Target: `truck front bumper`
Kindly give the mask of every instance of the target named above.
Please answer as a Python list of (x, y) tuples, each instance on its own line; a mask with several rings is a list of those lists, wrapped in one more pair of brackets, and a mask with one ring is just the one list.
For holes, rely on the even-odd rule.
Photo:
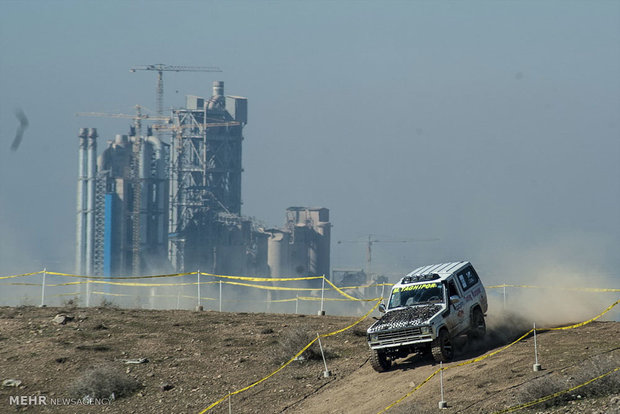
[(368, 342), (371, 349), (380, 349), (385, 348), (428, 343), (432, 342), (433, 338), (431, 334), (422, 334), (419, 327), (415, 327), (402, 330), (384, 331), (382, 332), (372, 333), (368, 335)]

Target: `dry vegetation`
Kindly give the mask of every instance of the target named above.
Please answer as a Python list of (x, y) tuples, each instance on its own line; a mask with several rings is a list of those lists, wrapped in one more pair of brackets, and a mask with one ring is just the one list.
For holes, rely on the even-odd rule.
[[(11, 378), (22, 380), (21, 386), (0, 388), (0, 412), (87, 413), (196, 413), (230, 392), (245, 387), (271, 373), (320, 333), (330, 332), (347, 326), (356, 319), (348, 317), (177, 311), (161, 311), (118, 309), (109, 306), (84, 309), (68, 304), (63, 308), (0, 308), (0, 380)], [(345, 332), (322, 340), (328, 356), (327, 365), (333, 376), (326, 378), (317, 343), (306, 355), (260, 385), (232, 397), (234, 413), (376, 413), (409, 391), (437, 368), (432, 361), (415, 356), (402, 360), (389, 372), (378, 374), (369, 366), (365, 330), (372, 323), (372, 318)], [(597, 322), (575, 330), (546, 332), (539, 335), (540, 355), (543, 371), (532, 372), (533, 342), (531, 337), (498, 355), (478, 363), (445, 371), (446, 397), (449, 403), (446, 413), (466, 412), (487, 413), (576, 385), (620, 365), (620, 322)], [(620, 409), (620, 397), (615, 404), (609, 401), (618, 395), (619, 375), (615, 374), (548, 403), (548, 408), (537, 406), (534, 411), (559, 407), (565, 412), (575, 413), (597, 408), (601, 414)], [(95, 407), (56, 406), (52, 407), (21, 407), (8, 405), (9, 396), (38, 395), (61, 397), (110, 396), (113, 392), (115, 399), (110, 405)], [(450, 366), (485, 353), (521, 332), (516, 319), (490, 322), (489, 342), (467, 345)], [(433, 380), (390, 411), (398, 414), (436, 411), (438, 399), (438, 382)], [(52, 319), (61, 312), (74, 317), (63, 324), (53, 323)], [(228, 412), (227, 403), (213, 409), (213, 413)], [(126, 363), (140, 358), (149, 359), (141, 363)]]

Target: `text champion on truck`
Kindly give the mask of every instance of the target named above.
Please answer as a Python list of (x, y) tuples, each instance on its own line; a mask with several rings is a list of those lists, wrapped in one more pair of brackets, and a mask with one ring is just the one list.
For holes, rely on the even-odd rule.
[(469, 338), (478, 339), (483, 338), (486, 332), (485, 316), (488, 306), (486, 293), (484, 287), (471, 263), (464, 261), (419, 267), (408, 274), (392, 287), (387, 307), (381, 303), (379, 310), (386, 313), (367, 330), (367, 337), (371, 352), (371, 365), (378, 372), (387, 371), (391, 366), (393, 361), (417, 352), (430, 353), (436, 361), (449, 361), (454, 357), (453, 338), (466, 334)]

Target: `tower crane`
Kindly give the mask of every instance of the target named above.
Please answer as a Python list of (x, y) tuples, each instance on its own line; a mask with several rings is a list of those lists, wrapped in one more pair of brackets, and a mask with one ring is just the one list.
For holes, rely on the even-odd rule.
[(168, 124), (172, 121), (169, 117), (157, 116), (153, 116), (142, 113), (142, 106), (136, 105), (136, 115), (117, 113), (103, 113), (99, 112), (77, 113), (76, 116), (118, 118), (134, 119), (135, 134), (136, 134), (132, 149), (132, 153), (130, 171), (130, 180), (133, 192), (131, 217), (132, 223), (132, 237), (131, 241), (132, 249), (132, 274), (136, 276), (141, 272), (140, 227), (140, 210), (142, 203), (140, 173), (140, 155), (142, 144), (141, 131), (142, 121), (146, 120), (155, 121), (162, 121)]
[(347, 243), (362, 243), (366, 244), (366, 254), (367, 264), (366, 271), (369, 278), (371, 273), (372, 253), (372, 248), (373, 244), (378, 243), (401, 243), (424, 242), (429, 242), (438, 241), (441, 239), (437, 238), (413, 239), (405, 239), (397, 240), (399, 239), (389, 240), (382, 240), (374, 238), (372, 234), (369, 234), (367, 240), (341, 240), (337, 242), (338, 244)]
[(193, 66), (180, 66), (166, 65), (159, 63), (161, 64), (143, 65), (135, 66), (130, 68), (130, 72), (135, 72), (139, 70), (150, 71), (157, 71), (156, 100), (156, 110), (158, 116), (163, 116), (163, 98), (164, 94), (163, 75), (163, 71), (183, 72), (222, 72), (221, 68), (215, 67)]

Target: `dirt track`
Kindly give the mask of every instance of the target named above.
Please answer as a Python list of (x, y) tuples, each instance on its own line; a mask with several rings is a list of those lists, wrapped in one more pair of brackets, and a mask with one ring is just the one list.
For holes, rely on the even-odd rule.
[[(196, 413), (228, 393), (246, 386), (276, 370), (280, 363), (277, 354), (292, 354), (279, 344), (294, 330), (325, 333), (347, 326), (356, 319), (347, 317), (176, 311), (126, 310), (107, 308), (71, 309), (25, 307), (13, 308), (0, 308), (0, 380), (14, 378), (22, 381), (20, 388), (0, 388), (0, 412), (89, 413)], [(322, 341), (334, 358), (327, 361), (333, 376), (324, 379), (322, 361), (296, 361), (265, 382), (232, 398), (233, 413), (377, 413), (420, 383), (437, 368), (432, 362), (416, 356), (400, 361), (392, 371), (380, 374), (373, 371), (368, 362), (368, 349), (362, 332), (373, 320), (366, 320), (358, 327)], [(441, 412), (491, 412), (515, 404), (523, 386), (537, 377), (554, 375), (562, 371), (567, 375), (579, 369), (580, 360), (603, 354), (614, 366), (620, 366), (620, 322), (596, 322), (574, 330), (546, 332), (539, 335), (541, 372), (532, 372), (534, 341), (530, 338), (497, 355), (478, 363), (445, 371), (444, 381), (449, 408)], [(68, 390), (79, 374), (101, 363), (143, 384), (137, 393), (102, 406), (18, 406), (9, 404), (9, 396), (42, 395), (53, 398), (68, 395)], [(436, 412), (439, 399), (438, 378), (435, 377), (414, 394), (389, 411), (396, 413)], [(570, 403), (560, 412), (581, 412), (592, 407), (602, 412), (620, 412), (620, 402), (612, 404), (609, 396)], [(495, 349), (501, 340), (492, 335), (497, 341), (477, 348), (467, 347), (450, 366)], [(51, 321), (55, 315), (62, 312), (75, 316), (74, 320), (62, 326)], [(148, 363), (127, 365), (124, 360), (147, 357)], [(211, 412), (228, 412), (228, 403), (224, 402)], [(173, 387), (162, 391), (163, 383)]]

